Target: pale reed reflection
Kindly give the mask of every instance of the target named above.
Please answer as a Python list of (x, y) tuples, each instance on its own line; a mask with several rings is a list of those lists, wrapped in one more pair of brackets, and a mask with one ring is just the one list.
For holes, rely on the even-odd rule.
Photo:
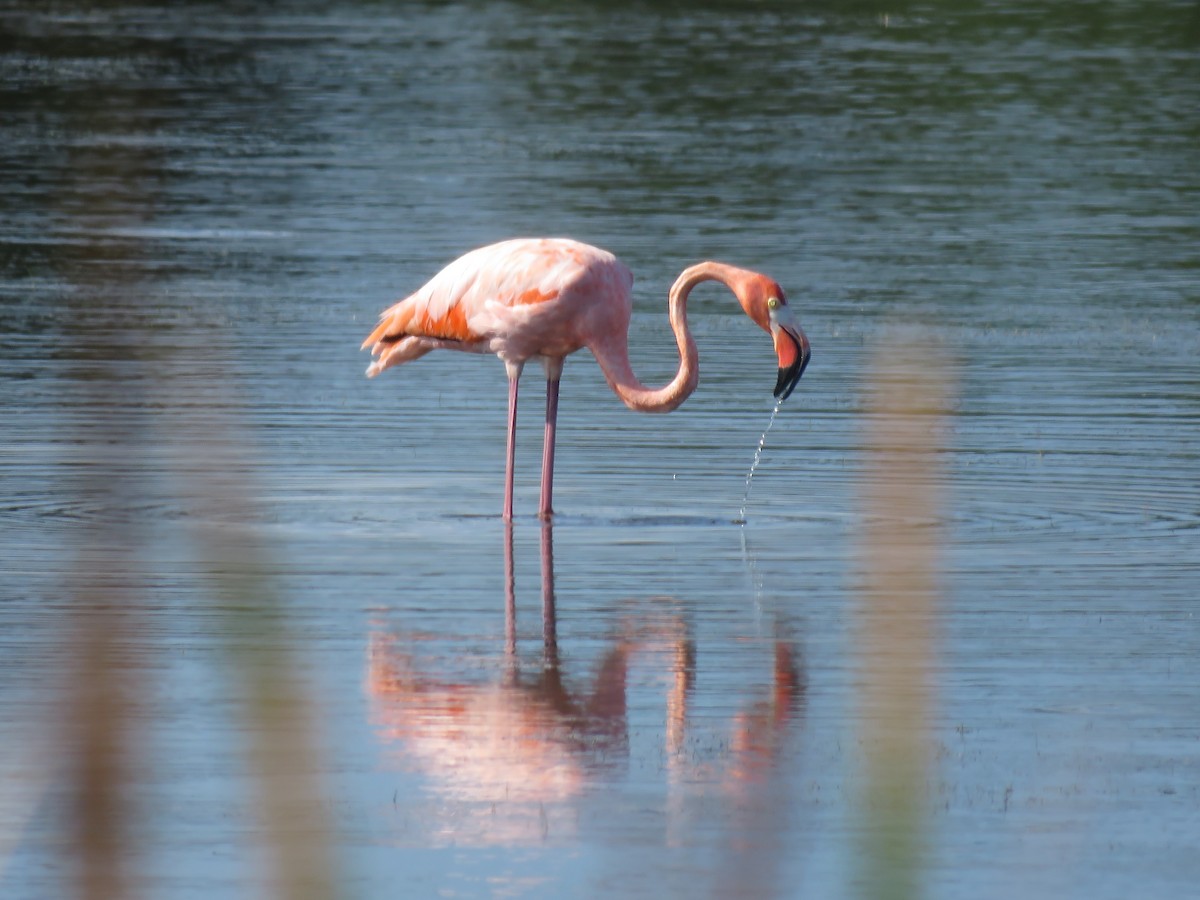
[(695, 760), (685, 750), (697, 668), (697, 650), (688, 619), (680, 602), (661, 598), (622, 605), (591, 679), (571, 678), (560, 659), (554, 589), (552, 525), (541, 525), (542, 649), (536, 665), (523, 664), (517, 652), (516, 601), (511, 525), (505, 526), (505, 634), (503, 658), (481, 669), (496, 674), (473, 681), (460, 670), (481, 671), (480, 660), (458, 660), (443, 673), (422, 647), (430, 642), (379, 626), (369, 635), (367, 683), (373, 722), (381, 739), (407, 767), (423, 774), (433, 795), (453, 805), (426, 818), (427, 837), (437, 842), (487, 845), (570, 839), (578, 833), (579, 809), (591, 786), (614, 780), (629, 757), (629, 672), (634, 665), (652, 677), (657, 672), (664, 692), (662, 776), (667, 786), (665, 840), (674, 844), (681, 838), (686, 807), (681, 794), (689, 790), (715, 791), (738, 804), (758, 795), (785, 748), (804, 705), (805, 684), (796, 649), (786, 640), (775, 641), (770, 689), (741, 708), (727, 724), (728, 752), (719, 765)]
[(867, 422), (866, 459), (861, 491), (865, 523), (861, 553), (864, 579), (858, 606), (858, 641), (862, 673), (860, 734), (866, 755), (862, 798), (863, 840), (861, 887), (863, 897), (900, 899), (920, 896), (927, 815), (925, 789), (931, 753), (929, 733), (933, 702), (931, 687), (936, 659), (937, 580), (943, 474), (939, 465), (942, 424), (951, 400), (949, 365), (940, 352), (925, 341), (895, 339), (879, 354), (870, 384), (871, 400)]
[[(168, 266), (148, 252), (138, 234), (162, 212), (159, 193), (173, 182), (157, 143), (141, 139), (148, 124), (139, 103), (114, 102), (111, 86), (100, 76), (55, 96), (64, 135), (65, 166), (46, 169), (52, 204), (44, 237), (50, 269), (61, 279), (62, 326), (54, 343), (57, 358), (69, 363), (69, 375), (54, 392), (69, 455), (70, 493), (77, 508), (88, 510), (67, 534), (70, 564), (60, 642), (47, 654), (46, 679), (62, 678), (49, 711), (58, 733), (31, 768), (65, 807), (50, 859), (70, 875), (43, 895), (110, 900), (151, 894), (142, 855), (158, 795), (150, 721), (159, 701), (159, 672), (166, 667), (159, 614), (169, 605), (149, 586), (171, 580), (155, 570), (154, 530), (163, 524), (144, 513), (165, 491), (209, 526), (198, 529), (196, 569), (211, 580), (245, 715), (250, 773), (265, 820), (265, 844), (273, 859), (271, 895), (296, 900), (325, 900), (340, 893), (332, 862), (332, 843), (317, 785), (312, 717), (291, 661), (285, 603), (253, 528), (254, 462), (243, 456), (247, 429), (233, 417), (227, 361), (214, 359), (200, 382), (182, 374), (182, 360), (210, 358), (215, 335), (177, 329), (162, 298)], [(180, 463), (160, 485), (156, 466), (169, 456)], [(0, 821), (0, 842), (17, 829)], [(205, 415), (203, 397), (215, 402)]]

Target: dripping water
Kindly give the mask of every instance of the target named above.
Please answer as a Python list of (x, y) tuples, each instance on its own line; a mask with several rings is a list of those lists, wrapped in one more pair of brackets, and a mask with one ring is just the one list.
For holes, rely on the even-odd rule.
[(746, 534), (747, 508), (755, 472), (760, 462), (767, 438), (779, 412), (783, 401), (777, 398), (769, 420), (759, 440), (749, 469), (746, 477), (745, 490), (739, 516), (734, 523), (741, 525), (740, 534), (742, 555), (749, 581), (754, 603), (754, 618), (757, 631), (762, 634), (763, 592), (763, 577), (757, 566), (757, 559), (749, 550)]
[(762, 635), (762, 625), (764, 586), (764, 578), (757, 565), (757, 556), (751, 553), (747, 541), (745, 523), (744, 519), (741, 523), (743, 527), (739, 530), (743, 563), (745, 567), (753, 602), (753, 614), (756, 631)]
[(747, 507), (752, 488), (753, 479), (761, 458), (767, 437), (774, 423), (783, 403), (783, 399), (777, 399), (768, 423), (761, 436), (753, 456), (752, 462), (746, 477), (744, 495), (738, 518), (735, 520), (735, 524), (745, 525)]

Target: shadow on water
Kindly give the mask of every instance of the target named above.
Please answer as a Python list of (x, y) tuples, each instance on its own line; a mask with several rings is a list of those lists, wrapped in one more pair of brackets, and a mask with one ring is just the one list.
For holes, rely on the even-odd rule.
[[(698, 674), (705, 670), (705, 655), (695, 639), (686, 604), (669, 597), (636, 598), (623, 603), (604, 618), (611, 623), (594, 671), (586, 676), (572, 662), (583, 655), (559, 640), (554, 577), (553, 525), (540, 525), (542, 639), (540, 651), (531, 658), (520, 653), (512, 525), (504, 527), (504, 646), (456, 651), (441, 660), (429, 648), (437, 637), (376, 622), (369, 639), (367, 682), (373, 723), (397, 764), (420, 772), (428, 792), (441, 799), (423, 825), (436, 844), (511, 845), (576, 837), (586, 821), (607, 819), (620, 831), (623, 806), (598, 788), (620, 782), (614, 772), (631, 763), (631, 680), (654, 682), (664, 694), (656, 721), (639, 727), (661, 737), (658, 787), (664, 794), (660, 841), (674, 845), (695, 839), (688, 794), (716, 797), (724, 816), (752, 821), (758, 833), (780, 830), (790, 802), (790, 778), (776, 778), (778, 764), (803, 730), (807, 685), (801, 653), (780, 622), (772, 646), (770, 683), (749, 692), (723, 724), (725, 752), (717, 765), (688, 751)], [(752, 884), (767, 872), (779, 846), (769, 837), (764, 840), (731, 840), (725, 874)], [(746, 865), (745, 855), (755, 856), (758, 865)]]

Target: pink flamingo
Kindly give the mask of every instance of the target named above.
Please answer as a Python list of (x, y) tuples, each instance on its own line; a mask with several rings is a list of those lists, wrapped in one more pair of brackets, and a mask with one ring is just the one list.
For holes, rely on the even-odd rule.
[(368, 378), (439, 348), (479, 353), (494, 352), (505, 364), (509, 381), (507, 460), (503, 518), (512, 520), (516, 414), (519, 378), (526, 361), (540, 358), (548, 379), (539, 517), (551, 517), (554, 449), (560, 377), (566, 356), (586, 346), (593, 353), (614, 393), (633, 410), (664, 413), (676, 409), (695, 389), (698, 382), (698, 354), (686, 320), (686, 301), (692, 288), (703, 281), (720, 281), (732, 291), (749, 317), (772, 336), (779, 365), (774, 395), (781, 400), (790, 395), (810, 359), (810, 343), (793, 316), (780, 285), (764, 275), (709, 260), (685, 269), (669, 291), (668, 312), (681, 357), (676, 377), (659, 389), (646, 388), (632, 373), (628, 355), (628, 330), (632, 308), (630, 270), (610, 252), (570, 239), (513, 239), (470, 251), (445, 267), (418, 291), (382, 312), (379, 324), (363, 343), (376, 358), (367, 370)]

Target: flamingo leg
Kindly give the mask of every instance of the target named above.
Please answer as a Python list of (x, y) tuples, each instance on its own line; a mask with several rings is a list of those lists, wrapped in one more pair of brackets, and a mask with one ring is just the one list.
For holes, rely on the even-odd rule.
[(516, 416), (518, 393), (518, 386), (521, 369), (520, 365), (508, 365), (509, 386), (508, 409), (508, 424), (505, 491), (503, 513), (503, 520), (510, 523), (513, 518), (513, 499), (516, 427)]
[(543, 450), (541, 493), (538, 517), (547, 521), (552, 515), (552, 500), (554, 455), (556, 435), (556, 423), (560, 382), (563, 360), (546, 360), (547, 384), (545, 428)]

